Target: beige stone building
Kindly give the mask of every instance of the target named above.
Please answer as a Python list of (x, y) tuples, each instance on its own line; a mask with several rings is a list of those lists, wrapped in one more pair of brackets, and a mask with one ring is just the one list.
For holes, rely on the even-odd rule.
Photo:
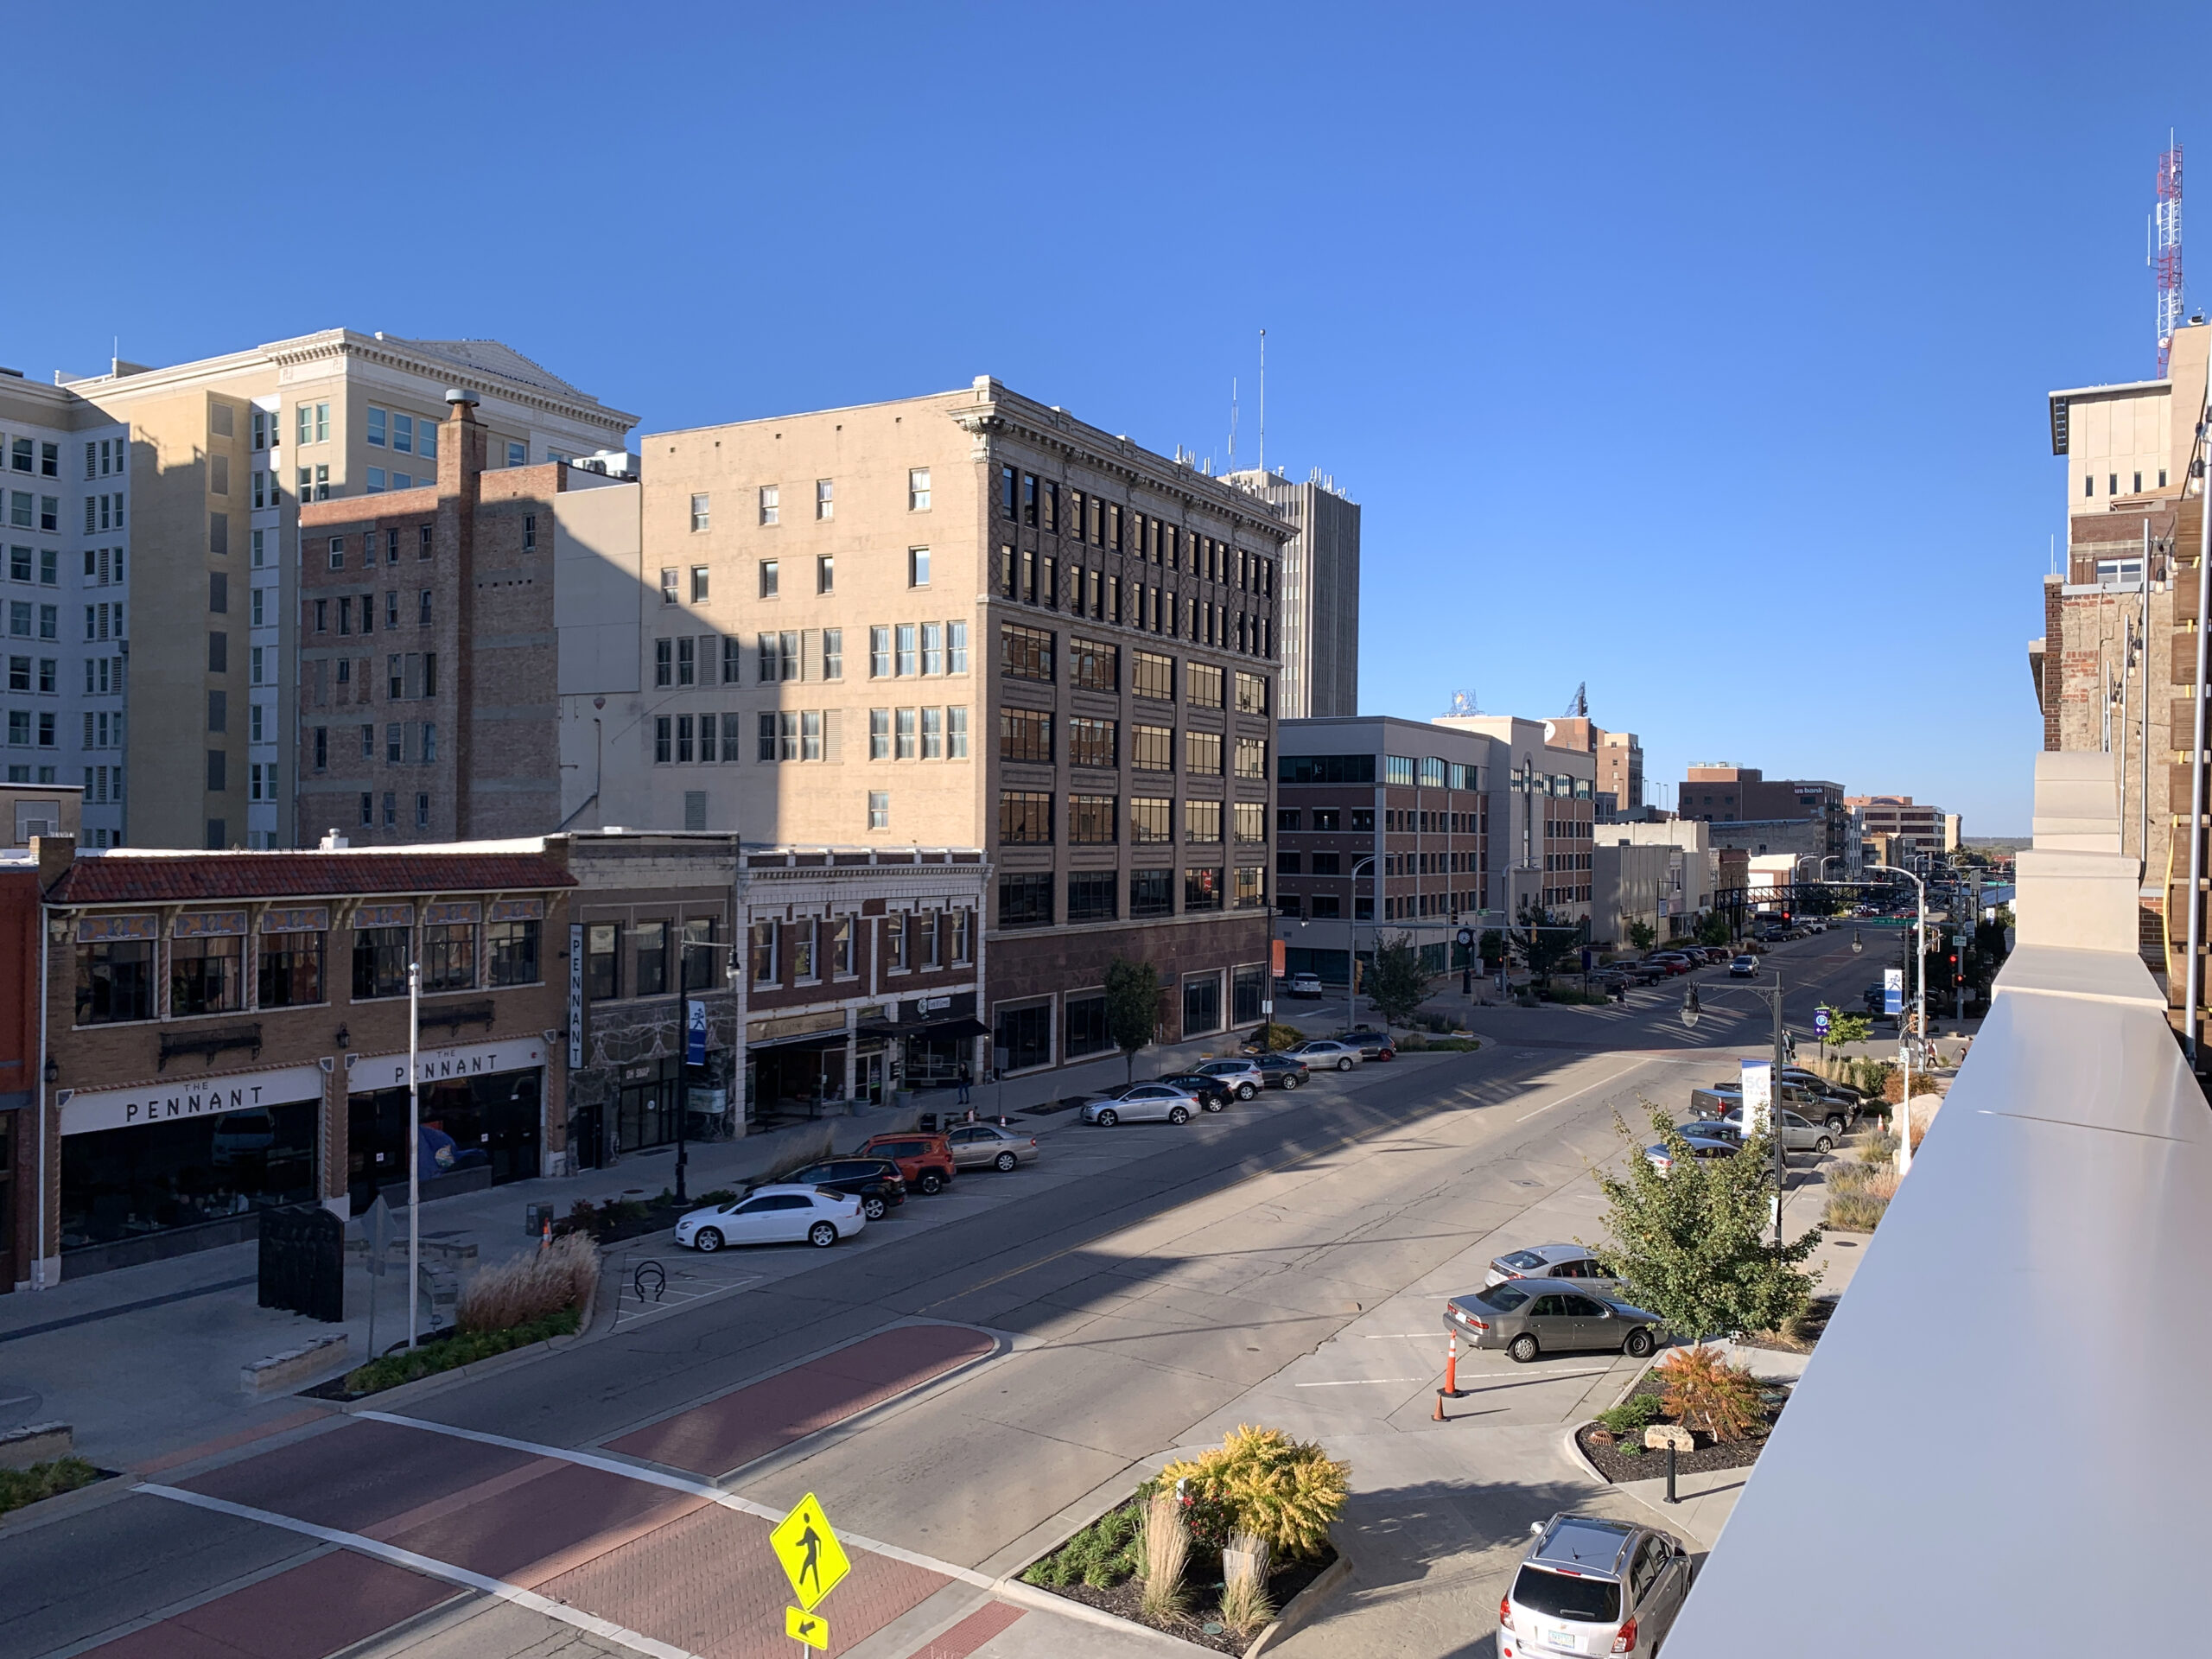
[[(420, 340), (334, 329), (164, 368), (117, 360), (105, 375), (56, 378), (68, 422), (88, 429), (70, 452), (67, 517), (79, 528), (80, 609), (92, 638), (76, 643), (95, 666), (83, 711), (109, 748), (73, 764), (86, 766), (87, 828), (94, 842), (150, 846), (283, 848), (313, 841), (324, 825), (298, 823), (293, 804), (299, 607), (298, 505), (419, 488), (438, 471), (435, 442), (448, 387), (477, 397), (492, 467), (535, 465), (619, 448), (636, 417), (607, 407), (498, 341)], [(115, 434), (106, 472), (93, 425)]]

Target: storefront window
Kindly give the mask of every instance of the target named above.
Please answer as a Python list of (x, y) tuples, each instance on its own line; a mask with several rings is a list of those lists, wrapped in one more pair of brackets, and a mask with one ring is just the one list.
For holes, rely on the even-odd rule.
[(260, 1207), (304, 1202), (314, 1198), (317, 1111), (315, 1103), (298, 1103), (66, 1136), (62, 1141), (60, 1219), (63, 1249), (78, 1249), (243, 1215)]
[(1185, 1039), (1217, 1030), (1221, 1025), (1221, 985), (1217, 974), (1185, 979), (1183, 988), (1182, 1037)]
[(998, 1012), (994, 1038), (995, 1048), (1000, 1052), (1000, 1065), (1003, 1071), (1016, 1071), (1051, 1064), (1052, 1011), (1049, 1002)]
[(588, 995), (594, 1001), (613, 1000), (618, 995), (618, 925), (611, 923), (590, 925), (587, 931), (587, 969)]
[[(493, 1184), (540, 1176), (541, 1071), (534, 1069), (424, 1084), (420, 1089), (421, 1175), (427, 1179), (488, 1167)], [(353, 1211), (365, 1211), (379, 1188), (407, 1180), (408, 1090), (400, 1087), (352, 1095), (349, 1104), (348, 1183)]]
[(406, 995), (410, 930), (404, 926), (357, 929), (353, 936), (352, 996), (357, 1000), (397, 996)]
[(1239, 1026), (1258, 1022), (1262, 1017), (1262, 1003), (1265, 995), (1268, 970), (1262, 964), (1247, 964), (1233, 969), (1233, 1023)]
[(641, 997), (664, 995), (667, 989), (667, 925), (663, 922), (645, 922), (633, 925), (632, 931), (634, 950), (634, 976), (632, 995)]
[(540, 955), (541, 921), (527, 919), (492, 923), (489, 927), (490, 981), (494, 987), (529, 985), (541, 982)]
[(715, 946), (716, 923), (714, 918), (687, 919), (683, 925), (683, 988), (687, 991), (715, 989), (721, 985), (721, 964)]
[(79, 1025), (149, 1020), (153, 1015), (153, 941), (149, 939), (120, 939), (79, 944), (77, 948), (76, 1019)]
[(422, 961), (423, 992), (470, 990), (477, 985), (476, 948), (477, 926), (472, 923), (449, 923), (425, 925)]
[(324, 1001), (323, 975), (326, 935), (321, 931), (263, 936), (258, 964), (258, 1004), (264, 1008), (314, 1005)]
[(1070, 998), (1065, 1009), (1066, 1035), (1065, 1053), (1070, 1059), (1101, 1052), (1111, 1046), (1106, 1020), (1107, 1001), (1103, 995)]
[(170, 1014), (175, 1018), (236, 1011), (243, 1007), (243, 937), (233, 935), (172, 938), (170, 944)]

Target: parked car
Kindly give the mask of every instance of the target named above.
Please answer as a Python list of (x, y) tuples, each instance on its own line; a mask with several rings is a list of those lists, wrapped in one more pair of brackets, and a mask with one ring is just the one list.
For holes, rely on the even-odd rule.
[(688, 1212), (676, 1224), (675, 1243), (706, 1253), (716, 1252), (727, 1245), (803, 1242), (823, 1249), (859, 1233), (866, 1224), (862, 1198), (810, 1185), (776, 1184), (760, 1187), (741, 1199)]
[(1653, 953), (1646, 960), (1667, 965), (1670, 972), (1691, 972), (1704, 965), (1701, 955), (1694, 958), (1688, 953), (1677, 950)]
[(1883, 984), (1877, 982), (1867, 986), (1862, 994), (1862, 1006), (1868, 1015), (1880, 1016), (1885, 1012), (1886, 991)]
[(1362, 1027), (1338, 1033), (1336, 1040), (1358, 1046), (1364, 1060), (1388, 1061), (1395, 1058), (1395, 1045), (1387, 1030), (1369, 1027)]
[(1597, 1294), (1510, 1281), (1450, 1299), (1443, 1322), (1446, 1331), (1477, 1348), (1504, 1350), (1516, 1363), (1529, 1363), (1542, 1353), (1599, 1350), (1618, 1351), (1639, 1358), (1653, 1351), (1658, 1316)]
[(1749, 954), (1743, 954), (1733, 957), (1729, 967), (1729, 976), (1733, 978), (1748, 978), (1755, 976), (1758, 973), (1759, 965), (1758, 958)]
[(1695, 1566), (1686, 1546), (1670, 1533), (1629, 1522), (1561, 1513), (1534, 1529), (1535, 1535), (1499, 1606), (1498, 1659), (1532, 1659), (1555, 1653), (1649, 1655), (1669, 1633), (1692, 1583)]
[(1669, 971), (1663, 964), (1645, 961), (1624, 966), (1622, 970), (1636, 983), (1647, 985), (1657, 982), (1669, 976)]
[(957, 1167), (944, 1134), (909, 1133), (887, 1134), (872, 1137), (857, 1148), (856, 1155), (873, 1155), (888, 1159), (897, 1165), (908, 1186), (927, 1196), (935, 1194), (952, 1181)]
[(870, 1222), (882, 1219), (889, 1209), (903, 1204), (906, 1199), (905, 1180), (897, 1165), (887, 1159), (856, 1157), (823, 1160), (792, 1173), (783, 1184), (812, 1186), (861, 1198), (864, 1217)]
[(1310, 1039), (1284, 1052), (1302, 1059), (1310, 1068), (1349, 1071), (1363, 1063), (1365, 1055), (1357, 1044), (1335, 1039)]
[(1150, 1081), (1116, 1086), (1087, 1099), (1078, 1113), (1082, 1122), (1110, 1128), (1123, 1121), (1164, 1121), (1179, 1125), (1186, 1123), (1201, 1107), (1196, 1096), (1161, 1078)]
[(1290, 976), (1288, 995), (1293, 997), (1305, 999), (1319, 999), (1324, 995), (1322, 982), (1317, 975), (1311, 973), (1300, 973)]
[(1486, 1287), (1517, 1280), (1556, 1279), (1574, 1281), (1574, 1287), (1609, 1293), (1617, 1284), (1585, 1248), (1578, 1244), (1537, 1245), (1495, 1258), (1487, 1270)]
[(1663, 976), (1673, 976), (1690, 972), (1693, 969), (1687, 958), (1676, 954), (1660, 953), (1643, 958), (1643, 967), (1658, 969)]
[(990, 1123), (955, 1126), (944, 1136), (957, 1168), (991, 1168), (1002, 1172), (1012, 1172), (1020, 1163), (1034, 1161), (1039, 1156), (1037, 1138)]
[[(1828, 1122), (1816, 1122), (1785, 1107), (1779, 1114), (1784, 1149), (1790, 1152), (1811, 1151), (1824, 1154), (1831, 1151), (1840, 1135), (1840, 1129)], [(1740, 1104), (1718, 1121), (1734, 1128), (1740, 1138), (1751, 1133), (1744, 1108)]]
[(1210, 1112), (1220, 1112), (1236, 1096), (1231, 1080), (1193, 1071), (1165, 1075), (1152, 1080), (1189, 1094), (1204, 1110)]
[(1725, 1120), (1716, 1118), (1694, 1119), (1675, 1125), (1676, 1131), (1687, 1139), (1718, 1141), (1740, 1146), (1744, 1138), (1740, 1130)]
[[(1741, 1148), (1735, 1140), (1708, 1139), (1702, 1136), (1685, 1136), (1691, 1156), (1700, 1160), (1709, 1160), (1735, 1156)], [(1645, 1155), (1655, 1169), (1663, 1176), (1673, 1167), (1674, 1158), (1666, 1142), (1649, 1146), (1645, 1150)]]
[(1708, 963), (1716, 965), (1722, 965), (1729, 963), (1735, 953), (1727, 946), (1702, 946)]
[(1257, 1057), (1255, 1062), (1260, 1069), (1264, 1086), (1289, 1090), (1300, 1086), (1310, 1080), (1310, 1068), (1306, 1061), (1292, 1054), (1282, 1052), (1270, 1052)]
[(1256, 1058), (1211, 1060), (1192, 1069), (1195, 1074), (1217, 1079), (1239, 1100), (1253, 1099), (1266, 1084), (1263, 1074)]
[[(1798, 1086), (1785, 1083), (1781, 1089), (1782, 1103), (1786, 1111), (1805, 1121), (1822, 1125), (1833, 1141), (1841, 1139), (1856, 1114), (1849, 1105), (1823, 1099)], [(1726, 1120), (1741, 1112), (1742, 1098), (1740, 1087), (1732, 1082), (1692, 1090), (1690, 1105), (1693, 1115), (1698, 1118)], [(1789, 1150), (1805, 1150), (1792, 1141)]]

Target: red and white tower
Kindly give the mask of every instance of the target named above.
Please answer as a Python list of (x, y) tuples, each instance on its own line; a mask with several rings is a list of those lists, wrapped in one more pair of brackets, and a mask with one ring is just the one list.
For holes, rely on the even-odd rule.
[(2174, 332), (2182, 321), (2183, 312), (2183, 281), (2182, 251), (2182, 149), (2170, 137), (2170, 147), (2159, 156), (2157, 177), (2157, 205), (2152, 219), (2148, 262), (2154, 271), (2156, 288), (2156, 330), (2158, 377), (2166, 376)]

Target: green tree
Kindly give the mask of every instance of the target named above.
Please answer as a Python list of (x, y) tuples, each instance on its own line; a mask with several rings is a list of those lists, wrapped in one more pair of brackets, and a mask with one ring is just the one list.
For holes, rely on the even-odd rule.
[(1838, 1046), (1868, 1040), (1872, 1031), (1872, 1020), (1866, 1015), (1832, 1012), (1830, 1025), (1827, 1040), (1831, 1046)]
[(1726, 913), (1717, 911), (1708, 912), (1700, 920), (1695, 935), (1696, 942), (1703, 946), (1725, 947), (1731, 944), (1731, 931)]
[(1575, 957), (1588, 938), (1588, 922), (1568, 923), (1548, 909), (1523, 899), (1516, 916), (1516, 942), (1522, 946), (1533, 979), (1548, 985), (1551, 972), (1560, 962)]
[(1659, 1315), (1672, 1331), (1699, 1344), (1709, 1337), (1778, 1329), (1806, 1306), (1819, 1275), (1799, 1269), (1821, 1240), (1818, 1228), (1778, 1247), (1767, 1240), (1772, 1194), (1770, 1143), (1754, 1136), (1734, 1158), (1696, 1160), (1667, 1113), (1647, 1101), (1652, 1128), (1671, 1154), (1672, 1167), (1662, 1175), (1644, 1154), (1641, 1140), (1617, 1114), (1615, 1122), (1625, 1157), (1625, 1173), (1592, 1171), (1607, 1204), (1605, 1239), (1590, 1247), (1608, 1274), (1624, 1281), (1627, 1300)]
[(1378, 935), (1373, 958), (1365, 974), (1363, 990), (1387, 1023), (1406, 1024), (1428, 993), (1429, 973), (1418, 949), (1404, 933), (1385, 939)]
[(1632, 947), (1638, 951), (1648, 951), (1656, 941), (1656, 929), (1650, 924), (1639, 920), (1631, 924), (1629, 930), (1629, 939)]
[(1138, 1052), (1154, 1039), (1158, 1024), (1160, 987), (1158, 972), (1152, 964), (1116, 958), (1109, 964), (1105, 976), (1108, 1034), (1125, 1055), (1125, 1077), (1133, 1081), (1135, 1057)]

